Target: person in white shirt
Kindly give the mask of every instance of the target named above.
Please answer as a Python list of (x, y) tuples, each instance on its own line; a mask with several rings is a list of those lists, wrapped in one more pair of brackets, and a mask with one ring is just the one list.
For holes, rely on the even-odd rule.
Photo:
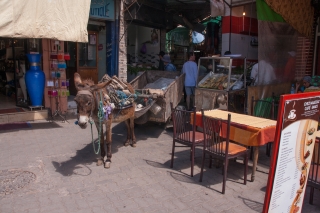
[(193, 52), (189, 53), (188, 54), (188, 61), (184, 63), (182, 70), (182, 73), (185, 73), (185, 90), (187, 97), (186, 96), (187, 109), (190, 110), (191, 110), (190, 105), (191, 96), (194, 96), (195, 92), (196, 83), (197, 83), (198, 72), (197, 65), (195, 62), (195, 56)]
[(251, 71), (250, 77), (252, 80), (252, 85), (256, 85), (258, 81), (258, 63), (257, 63), (253, 65)]
[(255, 64), (252, 68), (251, 73), (251, 78), (254, 79), (254, 85), (265, 85), (274, 83), (277, 79), (275, 74), (274, 69), (271, 65), (271, 64), (264, 60), (260, 60), (259, 63)]

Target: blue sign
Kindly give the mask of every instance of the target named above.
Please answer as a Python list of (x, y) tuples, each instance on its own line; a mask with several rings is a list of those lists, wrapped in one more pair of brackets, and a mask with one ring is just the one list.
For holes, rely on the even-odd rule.
[(90, 18), (106, 20), (114, 20), (114, 0), (91, 0), (90, 11)]

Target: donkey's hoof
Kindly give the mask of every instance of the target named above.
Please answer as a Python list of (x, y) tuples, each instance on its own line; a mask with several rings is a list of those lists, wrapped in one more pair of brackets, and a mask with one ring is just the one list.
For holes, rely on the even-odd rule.
[(134, 144), (133, 142), (132, 147), (136, 147), (137, 146), (135, 142)]
[(103, 164), (103, 160), (102, 159), (98, 159), (97, 163), (95, 164), (98, 166), (104, 165)]
[(129, 144), (129, 142), (125, 142), (124, 145), (125, 146), (127, 147)]
[(110, 168), (111, 161), (110, 163), (110, 161), (106, 161), (104, 164), (104, 168), (108, 168), (106, 169)]

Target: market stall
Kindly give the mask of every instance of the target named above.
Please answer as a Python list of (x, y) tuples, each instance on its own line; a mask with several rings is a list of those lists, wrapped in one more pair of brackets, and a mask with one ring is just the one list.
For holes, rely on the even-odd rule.
[(197, 86), (195, 90), (195, 106), (199, 109), (203, 109), (205, 110), (218, 108), (221, 109), (225, 109), (230, 111), (243, 113), (245, 111), (246, 93), (246, 58), (241, 58), (241, 55), (229, 55), (229, 57), (201, 57), (198, 62), (198, 73), (199, 73)]

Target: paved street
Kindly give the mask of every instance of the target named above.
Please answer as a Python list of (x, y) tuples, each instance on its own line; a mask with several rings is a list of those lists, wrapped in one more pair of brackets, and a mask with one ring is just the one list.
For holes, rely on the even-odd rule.
[[(69, 119), (70, 123), (39, 121), (30, 123), (32, 127), (27, 129), (7, 131), (0, 131), (0, 213), (41, 212), (59, 213), (66, 212), (70, 213), (107, 212), (227, 212), (247, 213), (262, 211), (265, 191), (268, 175), (269, 158), (265, 154), (265, 147), (261, 147), (258, 169), (255, 182), (249, 182), (243, 186), (243, 166), (241, 160), (230, 162), (225, 196), (221, 194), (222, 184), (222, 175), (221, 169), (214, 168), (208, 169), (208, 162), (205, 167), (204, 180), (201, 184), (199, 178), (202, 149), (196, 149), (196, 157), (195, 176), (190, 178), (190, 171), (189, 151), (185, 148), (178, 148), (173, 170), (169, 167), (172, 141), (172, 126), (165, 129), (163, 125), (152, 123), (136, 126), (135, 131), (137, 138), (137, 148), (126, 147), (122, 145), (125, 140), (125, 124), (115, 124), (113, 130), (112, 163), (110, 169), (105, 169), (101, 166), (97, 167), (95, 162), (98, 156), (94, 154), (91, 139), (90, 126), (84, 131), (74, 124), (75, 119)], [(320, 191), (315, 191), (314, 205), (308, 205), (308, 192), (306, 195), (304, 207), (302, 212), (320, 212)], [(248, 179), (250, 179), (252, 162), (250, 162)], [(94, 127), (94, 138), (97, 139), (97, 133)]]

